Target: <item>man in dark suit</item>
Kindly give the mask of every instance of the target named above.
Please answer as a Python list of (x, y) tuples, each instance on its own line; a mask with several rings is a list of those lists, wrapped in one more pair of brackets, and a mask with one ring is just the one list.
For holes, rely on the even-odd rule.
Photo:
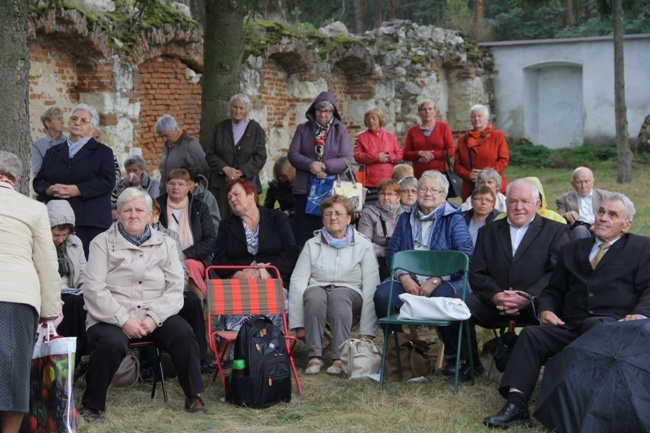
[(588, 167), (579, 167), (574, 170), (571, 183), (574, 190), (566, 193), (557, 198), (556, 202), (558, 213), (566, 219), (571, 228), (570, 235), (571, 239), (577, 239), (591, 236), (590, 228), (594, 222), (595, 216), (603, 200), (611, 192), (604, 190), (594, 189), (595, 180), (592, 172)]
[(537, 381), (541, 367), (550, 357), (557, 353), (588, 329), (601, 322), (646, 319), (650, 314), (650, 238), (625, 233), (631, 228), (635, 209), (633, 203), (624, 195), (615, 192), (602, 202), (596, 216), (593, 230), (596, 238), (581, 239), (569, 243), (563, 247), (558, 258), (558, 263), (549, 285), (542, 292), (539, 299), (540, 322), (542, 326), (525, 328), (520, 334), (501, 382), (499, 392), (508, 399), (506, 405), (494, 416), (485, 418), (483, 423), (491, 427), (508, 428), (515, 425), (531, 425), (528, 402)]
[[(466, 302), (472, 313), (470, 325), (470, 337), (476, 373), (481, 374), (483, 369), (479, 359), (474, 325), (490, 327), (513, 319), (520, 323), (538, 323), (529, 300), (534, 296), (538, 296), (543, 288), (548, 285), (561, 246), (569, 241), (567, 225), (540, 216), (536, 213), (541, 203), (539, 191), (535, 184), (526, 179), (517, 179), (507, 186), (507, 217), (488, 224), (479, 230), (470, 270), (470, 284), (474, 293), (466, 297)], [(454, 366), (447, 364), (443, 369), (443, 374), (455, 374)], [(464, 380), (469, 379), (469, 368), (466, 363), (460, 376)]]

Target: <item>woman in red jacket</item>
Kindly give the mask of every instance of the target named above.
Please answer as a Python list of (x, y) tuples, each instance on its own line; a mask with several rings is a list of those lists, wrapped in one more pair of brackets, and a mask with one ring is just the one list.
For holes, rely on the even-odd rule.
[(354, 154), (355, 162), (362, 164), (366, 164), (366, 186), (368, 189), (368, 194), (366, 198), (366, 202), (377, 202), (377, 186), (383, 180), (391, 178), (394, 165), (400, 163), (402, 158), (402, 151), (394, 134), (383, 129), (385, 125), (385, 120), (382, 112), (376, 108), (372, 108), (365, 113), (364, 118), (364, 123), (367, 129), (361, 132), (356, 136)]
[(421, 119), (421, 124), (410, 127), (405, 140), (403, 156), (405, 161), (413, 161), (413, 166), (415, 177), (419, 179), (424, 171), (431, 170), (436, 170), (444, 173), (449, 168), (444, 159), (445, 155), (445, 149), (448, 157), (453, 157), (455, 152), (453, 139), (451, 131), (447, 123), (435, 120), (436, 112), (436, 108), (435, 104), (432, 100), (426, 99), (418, 104), (418, 114)]
[(497, 171), (502, 179), (500, 192), (505, 195), (507, 183), (504, 173), (509, 163), (509, 152), (503, 131), (496, 130), (489, 123), (489, 111), (487, 107), (479, 103), (470, 108), (470, 119), (473, 129), (458, 139), (455, 157), (455, 171), (463, 181), (461, 195), (463, 202), (471, 195), (479, 172), (485, 168), (491, 168)]

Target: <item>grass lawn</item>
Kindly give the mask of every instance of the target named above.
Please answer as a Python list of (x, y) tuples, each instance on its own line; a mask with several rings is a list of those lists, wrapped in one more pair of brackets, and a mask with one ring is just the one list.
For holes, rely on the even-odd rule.
[[(352, 381), (341, 378), (327, 376), (324, 372), (316, 376), (306, 376), (302, 374), (307, 362), (305, 345), (300, 345), (296, 360), (301, 376), (304, 393), (300, 396), (294, 392), (292, 403), (277, 405), (264, 411), (237, 407), (222, 401), (224, 394), (220, 382), (210, 383), (210, 376), (203, 376), (207, 387), (204, 397), (209, 410), (207, 415), (193, 415), (185, 412), (183, 395), (175, 378), (168, 381), (170, 400), (167, 405), (163, 401), (160, 385), (155, 400), (149, 399), (151, 383), (130, 389), (109, 389), (107, 418), (104, 424), (90, 425), (79, 419), (79, 431), (96, 433), (121, 432), (212, 432), (216, 431), (261, 433), (266, 432), (418, 432), (435, 433), (456, 432), (461, 433), (490, 431), (480, 423), (484, 417), (496, 413), (504, 402), (497, 392), (498, 381), (501, 375), (494, 370), (491, 381), (484, 374), (474, 386), (461, 385), (457, 396), (453, 394), (453, 388), (438, 371), (429, 383), (388, 383), (383, 392), (379, 392), (377, 383), (370, 381)], [(646, 188), (650, 187), (650, 175), (643, 166), (635, 166), (633, 172), (634, 184), (617, 185), (615, 161), (591, 165), (597, 180), (596, 187), (626, 194), (635, 204), (638, 211), (631, 232), (650, 235), (650, 211), (645, 204)], [(533, 175), (539, 177), (544, 186), (550, 208), (555, 210), (555, 197), (569, 190), (571, 169), (535, 169), (511, 167), (506, 171), (509, 179)], [(537, 422), (533, 429), (511, 429), (512, 432), (542, 433), (547, 430)], [(481, 360), (488, 369), (489, 357)], [(381, 345), (381, 337), (378, 331), (377, 345)], [(82, 392), (78, 392), (77, 399), (78, 405)], [(530, 407), (534, 411), (534, 399)]]

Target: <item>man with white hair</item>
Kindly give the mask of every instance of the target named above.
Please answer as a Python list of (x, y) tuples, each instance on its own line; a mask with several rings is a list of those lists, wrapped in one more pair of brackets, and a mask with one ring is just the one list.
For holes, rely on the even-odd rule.
[(566, 219), (571, 228), (570, 235), (571, 239), (577, 239), (587, 237), (591, 237), (592, 234), (590, 229), (594, 223), (595, 217), (601, 203), (611, 192), (604, 190), (594, 189), (595, 180), (592, 172), (588, 167), (578, 167), (573, 171), (571, 184), (574, 189), (562, 195), (556, 199), (557, 212)]

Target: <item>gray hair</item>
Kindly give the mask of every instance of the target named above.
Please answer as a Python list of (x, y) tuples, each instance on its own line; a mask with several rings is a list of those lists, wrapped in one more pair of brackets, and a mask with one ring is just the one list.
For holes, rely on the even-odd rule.
[(147, 210), (151, 213), (152, 207), (152, 202), (153, 200), (147, 191), (134, 187), (130, 187), (125, 189), (119, 196), (117, 200), (117, 207), (118, 211), (121, 210), (122, 206), (126, 203), (139, 199), (144, 198), (145, 200)]
[(631, 200), (625, 195), (618, 192), (614, 192), (607, 195), (602, 202), (611, 201), (621, 201), (626, 208), (626, 216), (629, 220), (633, 220), (634, 216), (636, 212), (635, 206)]
[(251, 102), (248, 96), (244, 94), (240, 93), (238, 93), (231, 97), (229, 101), (229, 108), (231, 108), (235, 101), (238, 101), (246, 105), (246, 109), (249, 110), (251, 105)]
[(540, 193), (538, 188), (535, 183), (527, 179), (523, 178), (519, 178), (509, 183), (507, 187), (506, 192), (507, 199), (509, 199), (512, 186), (513, 187), (521, 187), (523, 183), (529, 185), (531, 188), (531, 198), (534, 200), (541, 199)]
[(99, 128), (99, 116), (98, 112), (96, 108), (87, 104), (81, 103), (75, 106), (71, 111), (71, 116), (75, 114), (76, 111), (80, 110), (84, 110), (90, 113), (91, 117), (91, 121), (90, 124), (95, 128)]
[(333, 110), (335, 109), (334, 105), (329, 101), (325, 100), (319, 100), (321, 101), (317, 101), (314, 105), (314, 109), (316, 110), (319, 110), (325, 108), (329, 108)]
[(159, 134), (166, 131), (175, 131), (180, 129), (176, 120), (174, 117), (168, 114), (165, 114), (158, 119), (154, 127), (154, 133)]
[(428, 170), (423, 172), (418, 183), (418, 189), (425, 178), (430, 178), (437, 182), (441, 188), (443, 193), (448, 194), (449, 183), (445, 175), (436, 170)]
[(135, 155), (130, 157), (125, 160), (124, 165), (125, 169), (130, 166), (134, 164), (135, 164), (142, 170), (144, 170), (145, 165), (145, 161), (142, 157), (138, 155)]
[(408, 186), (412, 186), (417, 189), (418, 187), (418, 179), (413, 176), (405, 176), (404, 178), (400, 179), (398, 183), (402, 189), (403, 188)]
[(477, 183), (482, 180), (486, 180), (490, 179), (494, 181), (494, 182), (497, 187), (497, 191), (501, 189), (502, 185), (502, 179), (500, 174), (495, 170), (491, 168), (486, 168), (481, 170), (477, 176)]
[(13, 177), (13, 182), (22, 175), (23, 169), (22, 162), (19, 157), (12, 153), (5, 151), (0, 151), (0, 174), (4, 174), (8, 176)]
[(470, 109), (470, 117), (473, 112), (478, 110), (482, 110), (487, 118), (489, 118), (490, 113), (489, 112), (489, 108), (486, 106), (482, 104), (474, 104)]

